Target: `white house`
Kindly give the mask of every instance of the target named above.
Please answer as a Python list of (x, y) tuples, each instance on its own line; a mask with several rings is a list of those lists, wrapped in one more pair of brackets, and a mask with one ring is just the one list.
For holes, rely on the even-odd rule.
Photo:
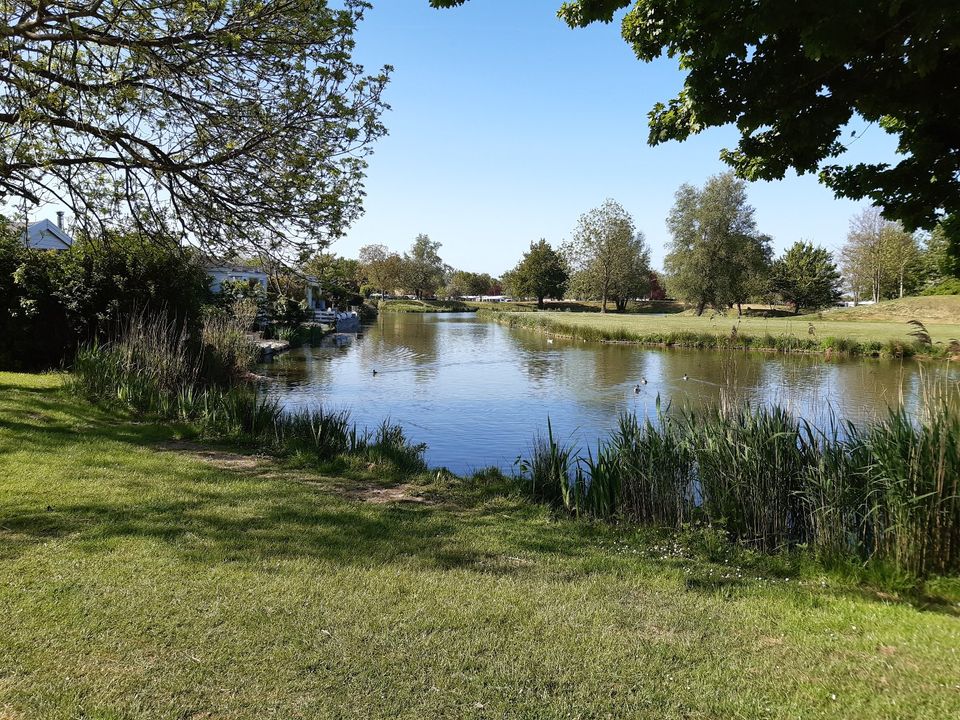
[(35, 249), (60, 251), (68, 249), (73, 245), (73, 239), (63, 228), (63, 213), (58, 211), (58, 220), (56, 224), (46, 219), (28, 225), (26, 232), (21, 234), (21, 241), (29, 248)]
[(261, 284), (265, 292), (268, 288), (268, 275), (264, 270), (245, 266), (221, 265), (207, 266), (207, 273), (211, 279), (211, 291), (218, 294), (221, 290), (222, 283), (226, 281), (242, 281)]
[[(269, 278), (268, 273), (262, 269), (246, 266), (221, 264), (223, 265), (209, 265), (206, 272), (211, 279), (210, 289), (214, 293), (219, 293), (222, 288), (222, 284), (227, 281), (241, 281), (260, 284), (266, 292), (268, 288)], [(322, 289), (318, 280), (312, 276), (306, 276), (304, 279), (306, 303), (308, 310), (317, 311), (326, 309), (326, 305), (321, 296)]]

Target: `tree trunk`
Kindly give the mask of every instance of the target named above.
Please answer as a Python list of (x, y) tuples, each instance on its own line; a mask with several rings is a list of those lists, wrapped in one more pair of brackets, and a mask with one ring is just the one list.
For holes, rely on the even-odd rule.
[(701, 317), (703, 313), (706, 305), (705, 301), (702, 300), (698, 302), (696, 310), (696, 315)]
[(738, 313), (738, 317), (742, 317), (742, 304), (738, 301), (736, 304)]
[(544, 297), (542, 296), (538, 296), (537, 301), (537, 305), (538, 309), (543, 309), (544, 307)]

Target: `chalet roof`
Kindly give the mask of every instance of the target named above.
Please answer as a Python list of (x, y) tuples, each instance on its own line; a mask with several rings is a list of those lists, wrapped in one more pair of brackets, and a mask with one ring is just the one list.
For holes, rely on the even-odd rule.
[(56, 224), (48, 219), (29, 224), (25, 233), (21, 234), (21, 239), (27, 247), (39, 247), (45, 245), (49, 246), (51, 239), (55, 246), (59, 245), (63, 250), (71, 247), (73, 243), (73, 238)]

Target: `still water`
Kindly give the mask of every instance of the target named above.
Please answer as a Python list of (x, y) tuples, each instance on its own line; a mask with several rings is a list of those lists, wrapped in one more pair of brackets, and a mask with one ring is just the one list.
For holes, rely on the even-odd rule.
[(938, 379), (959, 382), (960, 374), (941, 363), (869, 359), (826, 360), (822, 357), (650, 349), (623, 345), (586, 344), (509, 328), (465, 314), (431, 315), (384, 314), (360, 336), (328, 336), (322, 346), (291, 351), (257, 371), (271, 379), (264, 389), (291, 409), (320, 405), (332, 409), (348, 409), (359, 426), (375, 427), (385, 418), (402, 425), (414, 441), (428, 443), (427, 460), (431, 467), (445, 466), (458, 474), (493, 465), (509, 470), (519, 454), (526, 454), (536, 433), (551, 420), (556, 435), (585, 447), (615, 425), (621, 412), (655, 413), (658, 395), (663, 407), (701, 407), (717, 403), (723, 397), (756, 404), (776, 402), (817, 423), (829, 414), (857, 421), (871, 419), (902, 402), (912, 412), (921, 401), (925, 386)]

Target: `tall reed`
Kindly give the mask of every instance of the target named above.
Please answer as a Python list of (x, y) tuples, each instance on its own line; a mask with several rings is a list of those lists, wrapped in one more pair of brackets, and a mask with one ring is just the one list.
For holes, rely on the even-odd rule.
[[(164, 315), (136, 314), (130, 317), (109, 343), (86, 345), (77, 353), (71, 378), (71, 390), (90, 399), (161, 418), (188, 421), (207, 437), (226, 438), (278, 454), (309, 453), (321, 460), (330, 460), (343, 455), (356, 455), (371, 463), (388, 464), (402, 472), (418, 472), (426, 468), (423, 458), (426, 445), (413, 443), (399, 426), (385, 421), (373, 431), (362, 431), (352, 423), (346, 411), (328, 411), (321, 408), (286, 413), (278, 401), (260, 394), (251, 386), (235, 383), (237, 371), (249, 360), (246, 337), (235, 320), (221, 313), (209, 315), (204, 326), (204, 351), (193, 350), (187, 331)], [(216, 371), (211, 373), (211, 357)]]
[(684, 411), (670, 417), (658, 413), (655, 419), (624, 416), (611, 436), (581, 456), (568, 444), (557, 443), (549, 423), (547, 437), (539, 437), (530, 460), (521, 461), (524, 481), (534, 497), (564, 506), (574, 513), (680, 529), (695, 520), (703, 520), (740, 542), (770, 553), (804, 544), (823, 556), (879, 561), (916, 577), (960, 572), (960, 398), (944, 399), (914, 418), (902, 410), (891, 410), (887, 417), (864, 427), (833, 421), (822, 431), (776, 407), (726, 407), (704, 412)]

